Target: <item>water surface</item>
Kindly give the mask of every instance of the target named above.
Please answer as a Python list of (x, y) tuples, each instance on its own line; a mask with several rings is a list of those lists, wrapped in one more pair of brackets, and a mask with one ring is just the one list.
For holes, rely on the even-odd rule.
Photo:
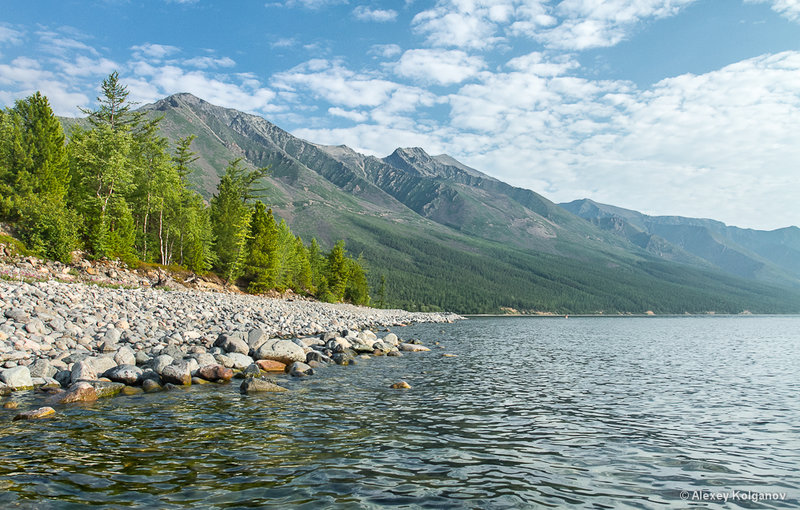
[[(237, 385), (203, 386), (168, 393), (106, 399), (87, 406), (60, 406), (57, 419), (34, 422), (10, 422), (15, 411), (0, 409), (0, 508), (79, 508), (84, 506), (148, 508), (317, 507), (365, 508), (382, 507), (477, 508), (575, 507), (580, 508), (795, 508), (800, 492), (800, 317), (679, 317), (673, 318), (476, 318), (449, 325), (419, 325), (395, 330), (403, 338), (416, 337), (435, 349), (429, 353), (410, 354), (402, 358), (374, 358), (350, 367), (332, 366), (305, 380), (282, 379), (290, 393), (240, 396)], [(731, 491), (786, 492), (786, 501), (731, 501), (724, 503), (691, 499), (693, 494), (727, 493)], [(40, 397), (30, 393), (11, 396), (24, 408), (44, 405)], [(388, 385), (401, 379), (410, 382), (411, 390), (391, 390)]]

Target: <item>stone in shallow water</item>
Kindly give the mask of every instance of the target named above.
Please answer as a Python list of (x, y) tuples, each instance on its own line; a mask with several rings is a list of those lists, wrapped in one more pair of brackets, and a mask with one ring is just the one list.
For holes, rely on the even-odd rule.
[(83, 381), (74, 384), (65, 392), (60, 394), (56, 397), (58, 403), (62, 404), (80, 402), (92, 402), (98, 399), (98, 395), (93, 386), (87, 382)]
[(263, 371), (268, 372), (286, 372), (286, 364), (282, 363), (278, 361), (270, 360), (258, 360), (254, 363)]
[(150, 393), (160, 391), (164, 388), (157, 382), (153, 379), (145, 379), (142, 384), (142, 388), (146, 393)]
[(246, 378), (240, 387), (241, 393), (270, 392), (284, 392), (288, 390), (267, 379), (257, 378)]
[(7, 369), (0, 371), (0, 381), (6, 384), (8, 388), (14, 390), (33, 389), (33, 383), (29, 369), (25, 366), (21, 366)]
[(177, 385), (191, 385), (191, 371), (189, 365), (184, 362), (178, 362), (164, 368), (161, 373), (162, 380), (166, 383), (171, 383)]
[(393, 383), (391, 386), (392, 389), (409, 389), (412, 387), (405, 381), (398, 381), (400, 382)]
[(401, 343), (398, 347), (400, 351), (411, 352), (421, 352), (430, 351), (430, 349), (424, 346), (415, 344), (405, 343)]
[(232, 369), (223, 366), (218, 364), (213, 364), (209, 365), (206, 365), (199, 368), (196, 373), (197, 376), (208, 381), (227, 381), (231, 379), (234, 373)]
[(313, 368), (305, 363), (300, 362), (296, 362), (289, 366), (289, 374), (294, 377), (301, 377), (315, 374)]
[(227, 355), (232, 362), (235, 369), (243, 370), (254, 363), (254, 360), (249, 356), (236, 352), (232, 352)]
[(24, 420), (30, 420), (44, 418), (55, 415), (55, 410), (51, 407), (40, 407), (40, 408), (33, 410), (17, 414), (13, 419), (13, 421)]
[(90, 381), (89, 383), (93, 386), (97, 394), (98, 398), (110, 397), (118, 394), (125, 386), (123, 383), (107, 381)]
[(254, 354), (255, 359), (266, 359), (278, 361), (287, 364), (297, 361), (304, 362), (306, 358), (306, 354), (303, 348), (291, 341), (280, 339), (274, 339), (268, 341), (258, 348)]

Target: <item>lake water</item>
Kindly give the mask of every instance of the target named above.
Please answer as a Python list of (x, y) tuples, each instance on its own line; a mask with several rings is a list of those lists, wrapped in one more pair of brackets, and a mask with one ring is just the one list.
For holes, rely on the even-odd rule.
[[(167, 393), (108, 399), (86, 406), (60, 407), (57, 419), (34, 422), (10, 422), (15, 411), (0, 409), (0, 508), (79, 508), (84, 505), (139, 508), (324, 507), (530, 508), (543, 507), (604, 508), (797, 508), (800, 496), (800, 317), (678, 317), (668, 318), (475, 318), (449, 325), (418, 325), (394, 330), (403, 338), (419, 338), (434, 350), (398, 358), (374, 358), (349, 367), (331, 366), (304, 380), (280, 379), (291, 391), (284, 394), (239, 395), (238, 385), (199, 387)], [(38, 405), (40, 397), (19, 394), (20, 409)], [(411, 390), (391, 390), (388, 385), (402, 379), (410, 383)], [(759, 499), (783, 493), (784, 500)]]

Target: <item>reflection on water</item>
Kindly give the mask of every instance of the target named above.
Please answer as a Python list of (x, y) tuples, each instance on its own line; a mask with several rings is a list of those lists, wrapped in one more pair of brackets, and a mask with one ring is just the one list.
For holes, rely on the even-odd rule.
[[(800, 491), (800, 317), (714, 318), (587, 318), (583, 319), (481, 318), (448, 325), (420, 325), (398, 330), (401, 336), (441, 342), (445, 350), (368, 360), (351, 367), (328, 367), (307, 380), (284, 380), (291, 393), (242, 396), (236, 384), (103, 400), (90, 405), (61, 407), (57, 419), (35, 422), (10, 422), (15, 411), (0, 409), (0, 508), (75, 508), (83, 505), (144, 508), (220, 508), (236, 506), (362, 507), (503, 508), (567, 506), (593, 508), (723, 507), (720, 502), (682, 501), (680, 491), (723, 491), (787, 492), (786, 501), (728, 501), (728, 508), (796, 508)], [(40, 396), (19, 394), (20, 409), (41, 405)], [(398, 392), (387, 387), (403, 378), (413, 389)]]

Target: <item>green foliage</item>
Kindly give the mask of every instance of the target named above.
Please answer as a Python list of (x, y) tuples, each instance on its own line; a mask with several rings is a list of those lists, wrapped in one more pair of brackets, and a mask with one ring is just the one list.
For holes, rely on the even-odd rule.
[(129, 93), (126, 86), (120, 83), (118, 72), (114, 70), (101, 84), (102, 95), (96, 98), (100, 108), (96, 110), (89, 110), (81, 108), (82, 113), (88, 114), (88, 121), (95, 127), (106, 125), (115, 131), (122, 130), (127, 130), (138, 127), (142, 120), (143, 112), (131, 112), (132, 104), (126, 100)]
[(46, 98), (38, 92), (26, 99), (17, 101), (14, 108), (3, 112), (0, 117), (0, 217), (14, 221), (23, 240), (34, 253), (68, 262), (70, 253), (77, 246), (77, 214), (67, 207), (66, 194), (70, 180), (67, 151), (64, 145), (64, 135), (60, 124), (53, 114)]
[(327, 258), (326, 276), (328, 284), (328, 288), (335, 301), (340, 301), (344, 299), (345, 291), (349, 276), (350, 269), (346, 261), (344, 245), (344, 241), (338, 241), (330, 252)]
[(344, 293), (344, 300), (357, 305), (368, 306), (370, 301), (368, 290), (368, 284), (361, 260), (357, 261), (350, 259), (346, 259), (346, 265), (348, 277)]
[(256, 202), (253, 212), (250, 225), (250, 233), (248, 241), (248, 252), (244, 278), (248, 281), (248, 292), (255, 293), (262, 293), (268, 290), (275, 288), (279, 269), (278, 246), (278, 229), (271, 208), (267, 213), (263, 202)]

